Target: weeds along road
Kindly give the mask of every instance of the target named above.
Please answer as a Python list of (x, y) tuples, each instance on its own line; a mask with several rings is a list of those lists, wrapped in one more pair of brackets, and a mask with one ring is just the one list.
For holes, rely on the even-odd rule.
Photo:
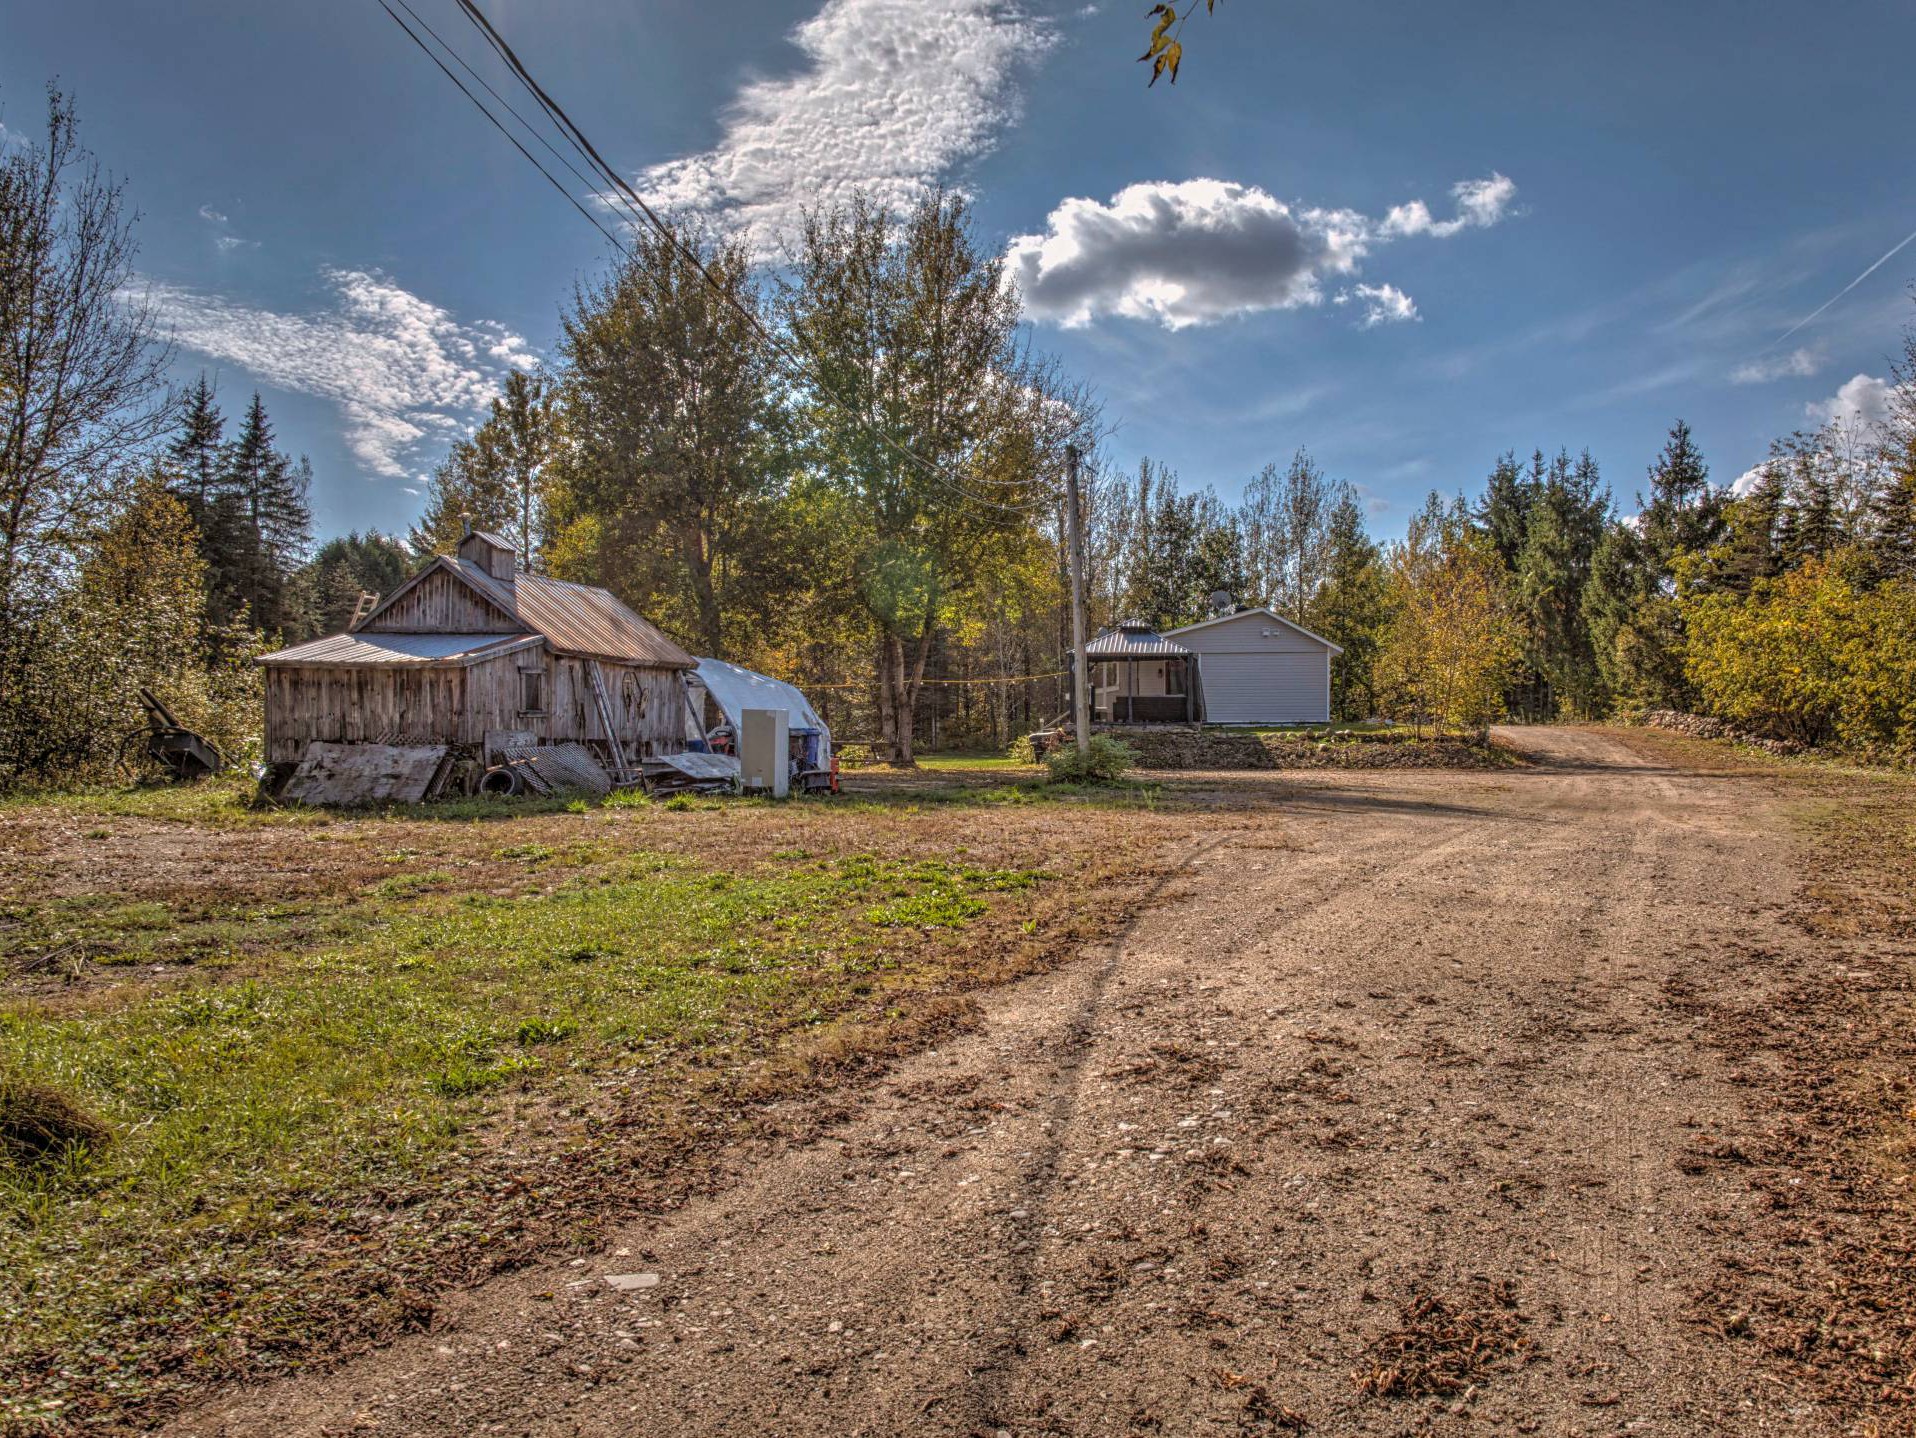
[(1594, 731), (1510, 731), (1538, 766), (1508, 773), (1336, 772), (1231, 778), (1269, 790), (1268, 823), (1196, 844), (1168, 894), (1120, 939), (1059, 971), (997, 993), (980, 1030), (912, 1059), (848, 1100), (848, 1117), (756, 1164), (738, 1186), (623, 1233), (605, 1253), (506, 1278), (451, 1302), (437, 1328), (324, 1375), (251, 1390), (181, 1417), (172, 1431), (197, 1434), (1071, 1434), (1287, 1432), (1818, 1433), (1847, 1427), (1758, 1372), (1733, 1316), (1709, 1313), (1705, 1276), (1734, 1243), (1748, 1193), (1682, 1160), (1734, 1126), (1739, 1110), (1731, 1058), (1700, 1044), (1665, 994), (1736, 944), (1804, 944), (1781, 920), (1792, 855), (1752, 787), (1666, 769)]

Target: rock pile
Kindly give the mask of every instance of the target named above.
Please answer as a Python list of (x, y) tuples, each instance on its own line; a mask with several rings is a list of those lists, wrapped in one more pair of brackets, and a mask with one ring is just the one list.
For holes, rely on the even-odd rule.
[(1722, 719), (1679, 711), (1649, 710), (1625, 716), (1625, 721), (1698, 738), (1729, 741), (1757, 748), (1778, 755), (1793, 755), (1805, 752), (1805, 746), (1792, 741), (1768, 738), (1742, 730)]

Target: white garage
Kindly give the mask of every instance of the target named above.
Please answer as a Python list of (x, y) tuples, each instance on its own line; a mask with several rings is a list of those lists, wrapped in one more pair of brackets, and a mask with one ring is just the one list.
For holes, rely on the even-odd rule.
[(1342, 648), (1266, 608), (1232, 614), (1167, 632), (1166, 636), (1198, 656), (1196, 668), (1204, 722), (1215, 724), (1277, 724), (1326, 723), (1330, 717), (1330, 662)]

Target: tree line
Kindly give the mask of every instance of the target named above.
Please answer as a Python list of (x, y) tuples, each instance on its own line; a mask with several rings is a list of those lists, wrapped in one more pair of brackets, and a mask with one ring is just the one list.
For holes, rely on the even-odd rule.
[(138, 689), (151, 686), (184, 719), (237, 756), (258, 728), (258, 679), (250, 661), (267, 643), (342, 628), (366, 576), (392, 584), (413, 568), (412, 556), (394, 541), (349, 537), (312, 552), (311, 466), (279, 449), (265, 405), (255, 393), (231, 433), (207, 377), (178, 392), (165, 379), (174, 355), (136, 291), (134, 224), (123, 193), (80, 143), (73, 105), (55, 90), (37, 143), (10, 147), (0, 158), (0, 785), (102, 777), (121, 770), (122, 739), (140, 722)]
[(1890, 421), (1879, 434), (1836, 425), (1785, 438), (1741, 486), (1716, 483), (1687, 426), (1676, 424), (1632, 503), (1620, 507), (1589, 452), (1505, 453), (1470, 495), (1433, 492), (1394, 542), (1372, 536), (1363, 494), (1300, 452), (1253, 475), (1231, 503), (1149, 458), (1130, 471), (1105, 462), (1097, 401), (1030, 345), (1018, 298), (959, 195), (933, 194), (901, 215), (862, 195), (809, 215), (787, 266), (769, 274), (733, 241), (693, 229), (634, 237), (626, 254), (566, 300), (551, 362), (510, 376), (482, 422), (435, 467), (419, 519), (405, 538), (355, 532), (312, 547), (309, 465), (281, 451), (257, 394), (232, 425), (206, 377), (177, 393), (163, 383), (171, 354), (129, 289), (134, 241), (120, 193), (79, 146), (71, 105), (53, 94), (43, 143), (7, 152), (0, 178), (0, 783), (108, 773), (139, 682), (155, 683), (190, 723), (235, 746), (259, 725), (252, 658), (264, 646), (344, 629), (363, 593), (387, 593), (472, 524), (507, 536), (529, 569), (609, 588), (691, 648), (794, 679), (812, 689), (835, 727), (906, 763), (922, 743), (998, 745), (1061, 713), (1069, 631), (1061, 470), (1068, 445), (1086, 455), (1083, 524), (1093, 628), (1131, 617), (1168, 627), (1205, 617), (1220, 590), (1238, 607), (1265, 606), (1344, 648), (1332, 669), (1334, 715), (1476, 731), (1499, 717), (1601, 717), (1626, 709), (1693, 708), (1802, 742), (1916, 749), (1911, 593), (1916, 577), (1916, 337), (1893, 379)]

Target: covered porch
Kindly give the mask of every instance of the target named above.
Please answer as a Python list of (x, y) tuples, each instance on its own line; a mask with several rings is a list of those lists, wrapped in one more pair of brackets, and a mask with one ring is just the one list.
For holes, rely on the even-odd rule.
[(1085, 651), (1090, 668), (1092, 720), (1096, 723), (1193, 723), (1202, 718), (1196, 655), (1141, 621), (1127, 620), (1088, 643)]

